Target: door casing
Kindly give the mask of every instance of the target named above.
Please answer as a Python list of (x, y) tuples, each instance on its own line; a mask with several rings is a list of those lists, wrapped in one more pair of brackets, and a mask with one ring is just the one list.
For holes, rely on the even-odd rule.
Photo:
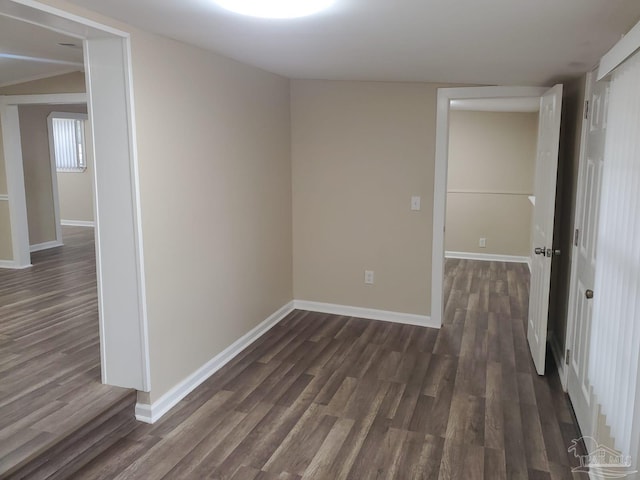
[(431, 298), (431, 319), (433, 324), (442, 326), (444, 310), (443, 288), (445, 248), (444, 247), (446, 212), (447, 173), (449, 150), (449, 120), (450, 104), (451, 100), (522, 98), (540, 97), (549, 89), (542, 87), (495, 86), (497, 87), (478, 87), (444, 88), (438, 89), (436, 129), (436, 147), (434, 181), (433, 216), (432, 273)]
[[(0, 14), (57, 31), (82, 40), (85, 57), (89, 117), (93, 128), (95, 218), (96, 224), (96, 259), (98, 290), (101, 366), (103, 383), (150, 392), (150, 376), (147, 316), (137, 154), (136, 146), (130, 35), (126, 32), (33, 0), (0, 0)], [(23, 172), (21, 166), (22, 157), (18, 139), (10, 137), (4, 143), (10, 213), (14, 247), (12, 268), (26, 268), (30, 264), (29, 243), (26, 224)], [(18, 117), (17, 106), (4, 102), (1, 112), (3, 122), (16, 122)]]

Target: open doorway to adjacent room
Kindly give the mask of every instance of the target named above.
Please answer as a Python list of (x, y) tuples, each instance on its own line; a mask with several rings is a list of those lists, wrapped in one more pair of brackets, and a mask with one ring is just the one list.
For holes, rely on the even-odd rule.
[[(47, 8), (11, 2), (0, 4), (0, 37), (3, 47), (0, 81), (0, 264), (0, 375), (3, 379), (0, 391), (0, 477), (22, 474), (39, 455), (83, 431), (84, 426), (118, 413), (125, 403), (130, 410), (125, 418), (132, 419), (137, 390), (149, 391), (144, 293), (138, 217), (137, 172), (135, 158), (127, 34)], [(76, 443), (86, 447), (98, 438)]]

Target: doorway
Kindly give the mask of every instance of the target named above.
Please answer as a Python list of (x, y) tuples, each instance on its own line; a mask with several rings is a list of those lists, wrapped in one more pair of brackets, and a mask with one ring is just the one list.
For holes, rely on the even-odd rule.
[(446, 202), (447, 198), (449, 143), (450, 133), (449, 129), (450, 121), (451, 102), (484, 99), (507, 99), (538, 98), (545, 93), (545, 88), (529, 87), (472, 87), (468, 88), (447, 88), (438, 90), (436, 138), (436, 160), (434, 180), (433, 244), (432, 257), (432, 268), (431, 317), (435, 324), (441, 325), (443, 320), (444, 305), (443, 300), (443, 289), (445, 246)]
[(523, 263), (530, 264), (531, 240), (531, 229), (539, 104), (539, 98), (533, 97), (528, 99), (477, 99), (452, 102), (450, 116), (449, 155), (448, 161), (445, 242), (445, 257), (450, 258)]
[[(82, 40), (85, 53), (85, 67), (89, 97), (87, 101), (90, 119), (94, 128), (93, 145), (96, 160), (94, 181), (96, 222), (96, 252), (100, 333), (101, 374), (103, 383), (150, 392), (146, 314), (136, 155), (130, 68), (130, 41), (128, 33), (47, 6), (18, 1), (0, 3), (0, 15), (58, 31)], [(25, 98), (17, 95), (0, 97), (0, 105), (9, 210), (12, 252), (11, 268), (28, 268), (30, 264), (30, 250), (21, 144), (19, 140), (19, 106)], [(31, 98), (32, 103), (48, 103), (37, 98)]]
[[(38, 95), (39, 101), (50, 99), (50, 103), (42, 104), (20, 103), (18, 107), (19, 113), (19, 135), (21, 141), (30, 253), (62, 246), (64, 242), (62, 225), (94, 227), (93, 196), (94, 163), (91, 148), (91, 131), (88, 126), (87, 103), (70, 103), (83, 94), (63, 95)], [(63, 129), (68, 123), (76, 127), (72, 129)], [(79, 163), (77, 169), (71, 166), (71, 161)]]
[(546, 351), (546, 337), (551, 259), (554, 253), (552, 245), (557, 161), (558, 157), (562, 95), (562, 85), (557, 85), (551, 89), (532, 87), (480, 87), (439, 89), (438, 96), (436, 142), (436, 161), (434, 191), (434, 221), (432, 270), (432, 319), (442, 325), (444, 312), (444, 264), (447, 174), (449, 153), (450, 127), (450, 114), (452, 101), (477, 99), (540, 98), (540, 118), (537, 143), (535, 169), (535, 194), (541, 198), (535, 199), (532, 226), (532, 240), (535, 244), (535, 256), (532, 255), (532, 274), (527, 333), (530, 351), (539, 375), (544, 374)]

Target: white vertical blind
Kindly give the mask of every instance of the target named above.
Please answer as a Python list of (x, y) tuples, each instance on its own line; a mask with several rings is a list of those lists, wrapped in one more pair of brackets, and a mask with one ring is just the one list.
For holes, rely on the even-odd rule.
[(589, 372), (594, 394), (605, 416), (618, 450), (629, 456), (635, 440), (632, 436), (633, 419), (640, 407), (640, 399), (636, 399), (640, 348), (640, 52), (625, 62), (614, 74), (611, 82), (598, 232), (594, 305)]
[(52, 118), (52, 124), (53, 142), (55, 153), (56, 166), (58, 171), (82, 171), (86, 167), (83, 154), (83, 144), (82, 121), (70, 118)]

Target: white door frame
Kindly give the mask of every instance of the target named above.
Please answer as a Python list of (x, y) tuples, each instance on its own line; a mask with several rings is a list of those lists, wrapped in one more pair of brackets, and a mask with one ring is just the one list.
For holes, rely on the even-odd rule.
[(54, 213), (56, 228), (56, 236), (55, 240), (34, 247), (29, 243), (28, 230), (28, 218), (26, 212), (26, 198), (24, 188), (23, 158), (21, 144), (21, 133), (18, 115), (18, 108), (22, 105), (54, 105), (87, 104), (87, 96), (84, 92), (65, 94), (17, 95), (0, 96), (0, 116), (2, 123), (2, 134), (5, 141), (4, 155), (7, 172), (7, 189), (9, 198), (14, 200), (9, 202), (12, 231), (12, 244), (14, 255), (12, 268), (26, 268), (30, 266), (30, 252), (62, 245), (62, 240), (55, 163), (52, 156), (51, 170)]
[[(0, 14), (57, 31), (82, 40), (84, 49), (89, 118), (93, 127), (94, 177), (94, 206), (96, 225), (96, 257), (100, 334), (102, 381), (107, 384), (150, 392), (149, 351), (139, 189), (138, 165), (136, 145), (130, 37), (128, 33), (32, 0), (0, 0)], [(14, 250), (14, 266), (28, 266), (28, 233), (25, 228), (26, 204), (24, 197), (24, 182), (17, 181), (24, 175), (15, 160), (7, 163), (7, 183), (16, 186), (8, 191), (12, 225), (12, 237), (19, 247)], [(5, 154), (21, 158), (19, 138), (5, 137)], [(17, 106), (9, 104), (2, 115), (3, 129), (5, 121), (15, 123), (18, 115)]]
[(437, 106), (436, 133), (435, 169), (434, 178), (432, 264), (431, 317), (434, 324), (442, 326), (444, 309), (443, 294), (444, 264), (445, 251), (444, 247), (446, 211), (447, 173), (449, 150), (449, 120), (450, 102), (453, 100), (540, 97), (546, 92), (547, 88), (541, 87), (524, 87), (499, 86), (495, 87), (480, 87), (444, 88), (438, 89)]
[(4, 159), (6, 172), (7, 194), (11, 227), (12, 249), (13, 258), (9, 261), (3, 262), (3, 267), (19, 269), (31, 267), (30, 258), (29, 237), (27, 217), (26, 198), (24, 182), (24, 172), (23, 168), (18, 106), (5, 103), (4, 97), (0, 97), (0, 118), (4, 151)]

